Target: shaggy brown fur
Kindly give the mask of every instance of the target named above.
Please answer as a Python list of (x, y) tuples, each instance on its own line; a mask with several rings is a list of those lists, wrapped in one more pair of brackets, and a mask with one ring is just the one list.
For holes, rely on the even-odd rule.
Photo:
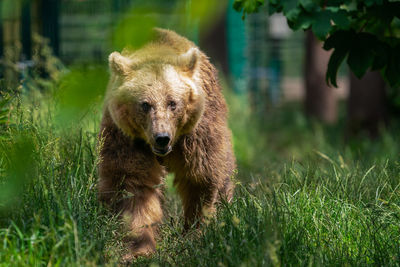
[[(115, 210), (121, 213), (130, 233), (126, 240), (131, 249), (128, 257), (151, 254), (155, 249), (155, 238), (158, 224), (162, 218), (161, 200), (162, 194), (159, 185), (163, 183), (166, 172), (175, 173), (175, 184), (183, 204), (186, 229), (206, 214), (212, 213), (219, 198), (232, 199), (233, 186), (230, 179), (235, 169), (235, 159), (232, 149), (230, 131), (227, 124), (227, 108), (217, 80), (216, 71), (207, 58), (193, 43), (171, 31), (156, 29), (157, 39), (140, 50), (134, 52), (112, 53), (109, 58), (111, 75), (105, 102), (101, 130), (104, 143), (101, 150), (99, 193), (100, 199), (111, 205)], [(169, 143), (160, 148), (156, 140), (159, 133), (167, 134), (170, 138)]]

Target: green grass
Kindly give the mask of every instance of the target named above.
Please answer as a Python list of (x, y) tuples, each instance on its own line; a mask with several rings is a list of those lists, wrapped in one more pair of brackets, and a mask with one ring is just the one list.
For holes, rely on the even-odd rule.
[[(201, 231), (194, 231), (182, 236), (182, 212), (179, 200), (169, 182), (164, 203), (166, 216), (161, 227), (161, 234), (156, 254), (151, 258), (138, 258), (134, 266), (214, 266), (353, 265), (357, 266), (378, 265), (398, 266), (400, 261), (400, 171), (398, 131), (386, 131), (380, 140), (354, 140), (344, 143), (342, 126), (326, 127), (306, 120), (296, 106), (288, 105), (265, 116), (262, 124), (254, 119), (244, 99), (228, 95), (236, 154), (239, 165), (235, 198), (231, 204), (221, 203), (217, 216), (201, 227)], [(30, 95), (26, 100), (15, 99), (11, 106), (11, 125), (2, 128), (0, 145), (0, 266), (78, 266), (117, 265), (122, 248), (119, 236), (121, 229), (118, 219), (98, 204), (96, 193), (98, 153), (97, 144), (97, 132), (100, 115), (98, 108), (90, 109), (85, 118), (68, 124), (58, 123), (53, 101), (47, 96)]]

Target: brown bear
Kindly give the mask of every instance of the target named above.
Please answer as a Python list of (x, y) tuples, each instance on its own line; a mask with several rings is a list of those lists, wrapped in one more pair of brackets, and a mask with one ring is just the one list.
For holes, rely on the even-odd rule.
[(162, 220), (162, 211), (161, 204), (162, 192), (159, 185), (163, 184), (167, 171), (175, 174), (174, 184), (182, 200), (186, 230), (201, 219), (204, 215), (212, 213), (218, 200), (224, 198), (230, 201), (233, 189), (231, 178), (236, 167), (231, 141), (231, 135), (227, 122), (227, 109), (217, 77), (217, 72), (204, 53), (199, 50), (194, 43), (172, 31), (161, 29), (155, 29), (155, 37), (153, 41), (136, 51), (113, 52), (109, 57), (109, 64), (111, 75), (106, 95), (101, 126), (102, 145), (100, 154), (102, 159), (99, 168), (99, 198), (120, 213), (128, 228), (128, 235), (125, 239), (130, 250), (128, 257), (147, 255), (154, 252), (157, 226)]

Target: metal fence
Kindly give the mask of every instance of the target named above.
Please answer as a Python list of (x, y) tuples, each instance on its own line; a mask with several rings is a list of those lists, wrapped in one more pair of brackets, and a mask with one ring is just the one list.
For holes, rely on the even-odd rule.
[[(8, 62), (28, 62), (32, 56), (32, 36), (35, 32), (47, 38), (53, 51), (64, 63), (89, 62), (105, 62), (108, 54), (115, 48), (113, 41), (113, 34), (119, 23), (128, 17), (139, 16), (154, 16), (162, 26), (180, 30), (188, 35), (194, 41), (198, 40), (198, 26), (196, 21), (184, 20), (187, 15), (187, 8), (192, 1), (168, 0), (35, 0), (30, 1), (20, 0), (0, 0), (0, 40), (1, 72), (2, 76), (12, 77), (13, 68), (4, 68)], [(303, 33), (298, 33), (285, 36), (274, 37), (271, 33), (267, 10), (261, 10), (258, 14), (250, 15), (243, 21), (240, 14), (232, 9), (233, 0), (228, 0), (226, 10), (226, 39), (227, 47), (221, 53), (227, 53), (231, 80), (236, 92), (250, 93), (254, 102), (259, 102), (261, 105), (279, 103), (282, 94), (281, 89), (282, 76), (298, 77), (302, 76), (303, 52)], [(140, 12), (134, 12), (138, 7)]]

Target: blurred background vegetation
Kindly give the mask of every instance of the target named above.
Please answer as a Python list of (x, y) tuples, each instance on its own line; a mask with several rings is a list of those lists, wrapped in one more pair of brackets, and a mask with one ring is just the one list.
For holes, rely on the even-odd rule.
[(394, 265), (400, 259), (400, 167), (399, 126), (400, 98), (398, 88), (389, 87), (377, 72), (369, 72), (361, 79), (355, 78), (344, 65), (338, 72), (338, 88), (327, 87), (325, 77), (330, 53), (322, 49), (322, 43), (309, 31), (291, 32), (283, 15), (269, 15), (268, 5), (260, 6), (257, 13), (247, 15), (245, 20), (233, 7), (234, 1), (125, 0), (1, 0), (0, 8), (0, 265), (83, 265), (116, 264), (121, 250), (118, 221), (98, 204), (96, 194), (98, 151), (97, 138), (103, 98), (108, 79), (107, 58), (112, 51), (120, 51), (127, 46), (137, 48), (151, 38), (150, 29), (156, 26), (172, 29), (194, 41), (218, 68), (230, 111), (230, 120), (238, 166), (236, 198), (231, 205), (222, 205), (221, 211), (204, 232), (181, 238), (181, 209), (169, 178), (166, 191), (166, 218), (161, 228), (163, 237), (154, 258), (137, 260), (138, 265), (219, 266), (300, 264), (357, 265)]

